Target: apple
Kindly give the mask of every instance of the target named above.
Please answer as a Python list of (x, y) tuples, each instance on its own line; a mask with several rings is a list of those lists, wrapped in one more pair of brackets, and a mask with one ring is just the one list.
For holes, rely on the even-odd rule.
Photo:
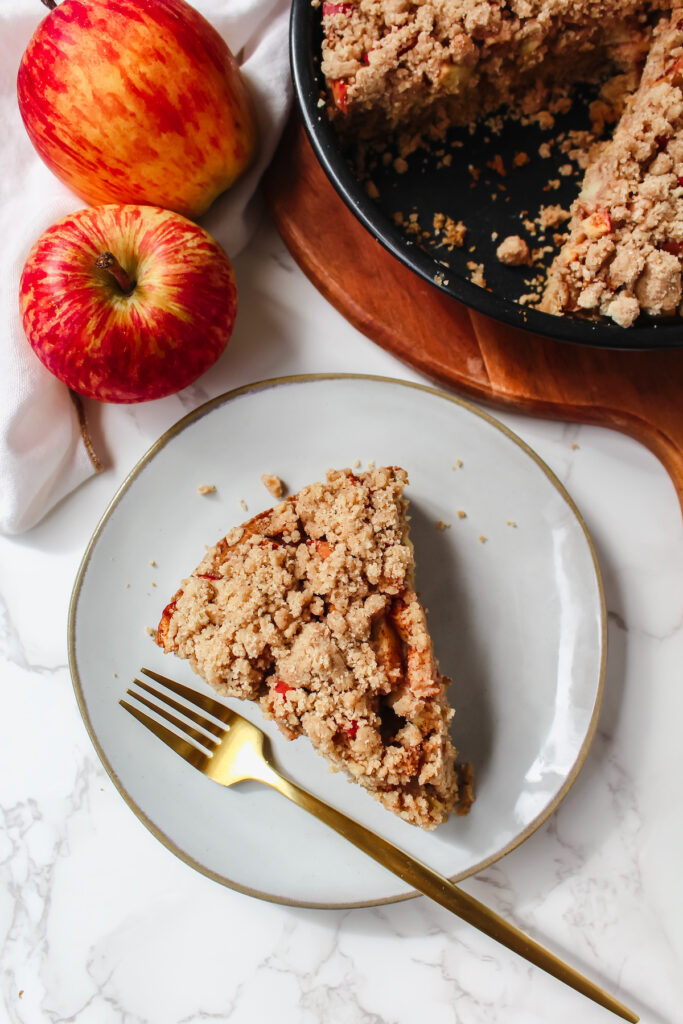
[(165, 207), (195, 220), (247, 168), (256, 148), (256, 129), (246, 86), (236, 61), (219, 33), (184, 0), (86, 0), (43, 0), (52, 9), (34, 33), (21, 60), (17, 80), (19, 107), (27, 132), (37, 152), (59, 179), (90, 204), (143, 203)]
[(189, 385), (216, 361), (228, 343), (237, 310), (237, 294), (231, 263), (220, 245), (201, 227), (176, 213), (151, 206), (110, 205), (80, 210), (51, 226), (33, 246), (23, 270), (20, 285), (20, 308), (25, 332), (30, 344), (46, 367), (78, 394), (108, 402), (136, 402), (163, 397)]

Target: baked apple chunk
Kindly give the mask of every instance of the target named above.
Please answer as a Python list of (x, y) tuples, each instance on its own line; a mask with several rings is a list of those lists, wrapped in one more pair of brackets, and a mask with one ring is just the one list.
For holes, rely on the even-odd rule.
[(182, 656), (219, 694), (258, 702), (265, 716), (274, 720), (288, 740), (305, 735), (330, 765), (367, 789), (384, 806), (412, 824), (431, 829), (443, 822), (457, 803), (462, 813), (471, 803), (471, 778), (455, 765), (456, 753), (448, 733), (453, 713), (446, 698), (447, 679), (438, 671), (424, 612), (414, 588), (414, 557), (406, 520), (405, 470), (387, 466), (356, 475), (351, 470), (329, 471), (325, 482), (317, 482), (230, 532), (209, 551), (163, 612), (155, 640), (164, 650)]

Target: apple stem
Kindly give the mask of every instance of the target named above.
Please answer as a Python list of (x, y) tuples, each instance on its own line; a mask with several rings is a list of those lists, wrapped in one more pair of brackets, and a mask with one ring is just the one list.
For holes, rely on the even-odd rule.
[(109, 251), (104, 251), (95, 261), (96, 268), (106, 270), (114, 277), (122, 291), (126, 295), (130, 295), (136, 287), (136, 283), (121, 266), (115, 256)]
[(56, 0), (42, 0), (42, 3), (50, 10), (54, 10), (57, 6)]

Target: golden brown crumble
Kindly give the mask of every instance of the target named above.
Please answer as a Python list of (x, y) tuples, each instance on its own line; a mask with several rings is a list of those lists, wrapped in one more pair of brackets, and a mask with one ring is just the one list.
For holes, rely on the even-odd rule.
[(205, 485), (200, 485), (197, 489), (198, 493), (203, 496), (211, 494), (216, 493), (216, 486), (204, 484)]
[(463, 247), (467, 229), (465, 225), (461, 220), (457, 222), (452, 218), (443, 213), (439, 212), (434, 214), (432, 224), (436, 238), (440, 239), (438, 245), (447, 247), (451, 252), (454, 247)]

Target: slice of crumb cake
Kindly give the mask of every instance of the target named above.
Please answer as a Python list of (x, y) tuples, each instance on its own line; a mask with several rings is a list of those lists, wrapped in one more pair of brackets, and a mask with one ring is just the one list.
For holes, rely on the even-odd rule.
[(447, 730), (453, 713), (445, 697), (448, 680), (439, 673), (423, 609), (414, 590), (414, 559), (406, 522), (405, 470), (388, 466), (356, 475), (349, 470), (329, 471), (325, 483), (315, 483), (232, 531), (212, 548), (163, 612), (156, 639), (163, 649), (188, 659), (194, 669), (222, 695), (257, 701), (266, 717), (274, 719), (288, 740), (305, 734), (320, 754), (408, 822), (430, 829), (444, 821), (460, 796), (462, 811), (471, 803), (470, 779), (465, 777), (460, 795), (453, 747)]

